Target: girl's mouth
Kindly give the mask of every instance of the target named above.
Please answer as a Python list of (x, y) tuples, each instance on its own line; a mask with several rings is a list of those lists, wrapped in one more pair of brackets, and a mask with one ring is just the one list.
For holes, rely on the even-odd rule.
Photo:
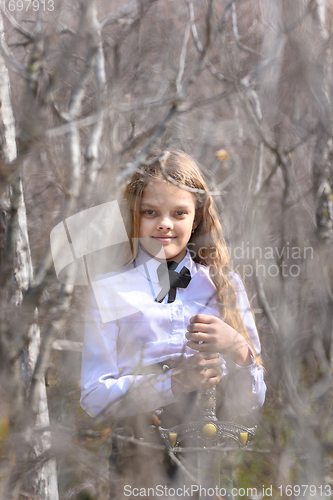
[(161, 242), (169, 242), (176, 238), (173, 236), (153, 236), (153, 238)]

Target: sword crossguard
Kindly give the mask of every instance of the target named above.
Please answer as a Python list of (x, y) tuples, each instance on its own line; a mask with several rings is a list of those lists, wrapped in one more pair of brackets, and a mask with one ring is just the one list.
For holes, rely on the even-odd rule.
[(229, 422), (220, 421), (216, 420), (207, 422), (207, 420), (201, 420), (180, 424), (168, 429), (159, 427), (159, 431), (167, 446), (173, 448), (178, 447), (181, 442), (182, 441), (187, 438), (196, 438), (198, 442), (204, 446), (221, 446), (225, 444), (227, 437), (232, 439), (242, 446), (246, 446), (254, 438), (256, 427), (247, 428), (247, 427)]
[(218, 421), (216, 414), (216, 386), (213, 386), (199, 394), (200, 411), (199, 420), (188, 423), (180, 424), (168, 429), (163, 428), (159, 426), (159, 431), (167, 446), (173, 448), (178, 447), (180, 442), (186, 438), (196, 438), (197, 442), (205, 446), (220, 446), (224, 444), (227, 438), (235, 440), (239, 445), (246, 446), (255, 435), (256, 427), (248, 428), (244, 426), (230, 422)]

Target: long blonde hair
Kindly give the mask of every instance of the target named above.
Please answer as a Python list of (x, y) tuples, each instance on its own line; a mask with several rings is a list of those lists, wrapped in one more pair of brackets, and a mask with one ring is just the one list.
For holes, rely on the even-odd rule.
[(216, 294), (220, 312), (223, 320), (243, 336), (251, 346), (256, 357), (256, 363), (260, 365), (260, 360), (249, 337), (241, 317), (237, 302), (237, 296), (233, 285), (229, 277), (230, 267), (229, 253), (223, 235), (221, 226), (213, 198), (210, 194), (205, 180), (198, 166), (190, 156), (181, 151), (165, 151), (158, 155), (151, 156), (145, 164), (131, 176), (124, 189), (124, 199), (127, 205), (129, 221), (129, 235), (133, 260), (136, 257), (140, 223), (140, 210), (143, 192), (148, 183), (154, 180), (165, 180), (181, 188), (193, 192), (196, 199), (196, 209), (195, 220), (198, 224), (188, 243), (193, 260), (198, 263), (208, 267), (211, 278), (217, 290)]

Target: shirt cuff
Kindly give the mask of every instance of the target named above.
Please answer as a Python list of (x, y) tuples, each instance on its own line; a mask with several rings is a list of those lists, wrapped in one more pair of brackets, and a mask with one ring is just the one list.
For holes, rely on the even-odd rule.
[(248, 344), (248, 348), (250, 352), (251, 360), (252, 358), (252, 363), (247, 365), (241, 365), (237, 364), (230, 356), (225, 357), (227, 358), (227, 364), (232, 363), (236, 370), (239, 370), (252, 369), (256, 367), (255, 355), (251, 346), (249, 345)]

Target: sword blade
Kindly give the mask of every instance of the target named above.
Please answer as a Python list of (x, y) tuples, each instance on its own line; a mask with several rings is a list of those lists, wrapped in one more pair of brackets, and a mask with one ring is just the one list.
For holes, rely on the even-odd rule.
[(212, 490), (217, 494), (220, 490), (220, 454), (219, 450), (209, 450), (209, 446), (197, 452), (198, 480), (200, 484), (199, 495), (199, 500), (212, 500), (213, 495), (212, 494)]
[(216, 386), (213, 386), (200, 394), (200, 400), (200, 419), (203, 423), (202, 432), (203, 436), (198, 439), (198, 447), (202, 448), (197, 453), (197, 457), (198, 479), (200, 483), (199, 498), (201, 500), (207, 500), (209, 497), (212, 498), (212, 490), (219, 491), (220, 487), (220, 450), (211, 450), (212, 445), (214, 446), (214, 439), (216, 432), (216, 428), (214, 424), (217, 420), (216, 411)]

